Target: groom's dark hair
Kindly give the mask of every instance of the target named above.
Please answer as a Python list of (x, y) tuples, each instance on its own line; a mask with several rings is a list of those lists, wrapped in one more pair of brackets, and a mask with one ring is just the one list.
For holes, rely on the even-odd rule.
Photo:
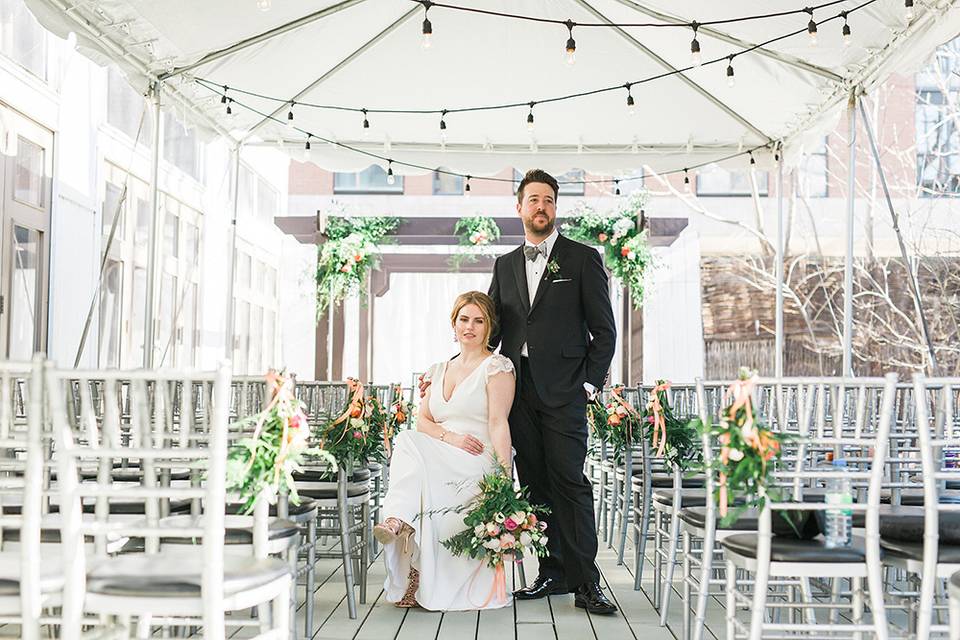
[(559, 187), (557, 180), (552, 175), (541, 169), (532, 169), (527, 171), (523, 179), (518, 186), (517, 193), (518, 202), (522, 203), (525, 187), (531, 183), (541, 183), (546, 184), (551, 187), (554, 192), (555, 201), (558, 195)]

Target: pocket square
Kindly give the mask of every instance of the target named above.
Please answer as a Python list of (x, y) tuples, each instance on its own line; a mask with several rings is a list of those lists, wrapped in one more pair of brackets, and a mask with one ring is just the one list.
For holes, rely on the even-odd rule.
[(553, 284), (560, 283), (568, 282), (572, 281), (572, 278), (559, 278), (561, 279), (556, 279), (551, 281), (551, 283), (555, 283)]

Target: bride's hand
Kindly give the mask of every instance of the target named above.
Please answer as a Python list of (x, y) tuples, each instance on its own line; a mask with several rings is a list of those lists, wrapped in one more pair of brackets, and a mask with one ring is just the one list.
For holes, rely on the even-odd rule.
[(450, 444), (467, 452), (473, 455), (479, 455), (483, 453), (484, 449), (483, 443), (473, 436), (468, 434), (461, 434), (448, 431), (444, 440)]

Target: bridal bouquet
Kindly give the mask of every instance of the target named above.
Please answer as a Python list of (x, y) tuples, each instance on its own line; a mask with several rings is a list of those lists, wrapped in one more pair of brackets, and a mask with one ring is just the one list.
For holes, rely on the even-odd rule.
[(528, 551), (539, 557), (548, 556), (546, 531), (547, 523), (537, 517), (549, 511), (544, 507), (530, 505), (524, 489), (514, 489), (513, 479), (499, 462), (495, 470), (485, 475), (479, 483), (480, 492), (473, 500), (458, 510), (466, 512), (463, 520), (467, 529), (440, 543), (455, 556), (467, 555), (472, 558), (484, 560), (486, 565), (495, 570), (494, 584), (481, 608), (485, 607), (495, 596), (500, 603), (506, 600), (505, 560), (521, 561), (524, 553)]
[[(724, 396), (725, 404), (717, 424), (700, 425), (702, 430), (716, 438), (721, 446), (720, 453), (713, 463), (713, 471), (717, 473), (719, 481), (715, 493), (723, 526), (728, 525), (749, 507), (762, 509), (768, 495), (774, 498), (770, 485), (774, 462), (780, 458), (783, 444), (787, 439), (785, 435), (773, 433), (760, 420), (751, 401), (757, 373), (741, 367), (737, 380), (730, 385)], [(737, 507), (731, 511), (729, 505), (733, 501)], [(701, 422), (697, 419), (690, 423), (695, 425)]]
[(588, 413), (592, 427), (597, 437), (612, 447), (614, 459), (619, 463), (632, 441), (635, 431), (639, 433), (641, 422), (641, 417), (638, 411), (623, 398), (623, 385), (615, 385), (611, 389), (606, 403), (599, 399), (592, 401), (588, 406)]
[(300, 470), (304, 457), (308, 455), (324, 457), (333, 463), (333, 458), (325, 451), (309, 446), (310, 431), (302, 402), (294, 397), (292, 378), (272, 370), (266, 376), (270, 401), (262, 412), (239, 421), (230, 427), (241, 430), (253, 425), (252, 435), (239, 441), (229, 452), (227, 464), (227, 489), (238, 491), (244, 503), (242, 512), (250, 513), (259, 495), (266, 489), (272, 495), (282, 492), (288, 493), (293, 504), (300, 503), (293, 478), (293, 473)]

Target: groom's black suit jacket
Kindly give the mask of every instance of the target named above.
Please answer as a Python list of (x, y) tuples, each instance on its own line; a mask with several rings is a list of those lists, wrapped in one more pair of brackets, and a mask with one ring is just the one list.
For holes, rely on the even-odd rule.
[(499, 324), (490, 341), (491, 349), (501, 345), (501, 354), (509, 357), (519, 371), (522, 344), (527, 343), (530, 369), (537, 393), (546, 406), (559, 407), (584, 397), (583, 383), (588, 382), (598, 389), (602, 387), (615, 350), (616, 328), (608, 291), (608, 278), (600, 256), (595, 249), (558, 235), (548, 262), (557, 264), (557, 270), (545, 268), (533, 302), (529, 302), (524, 254), (522, 246), (496, 259), (489, 294), (496, 304)]

